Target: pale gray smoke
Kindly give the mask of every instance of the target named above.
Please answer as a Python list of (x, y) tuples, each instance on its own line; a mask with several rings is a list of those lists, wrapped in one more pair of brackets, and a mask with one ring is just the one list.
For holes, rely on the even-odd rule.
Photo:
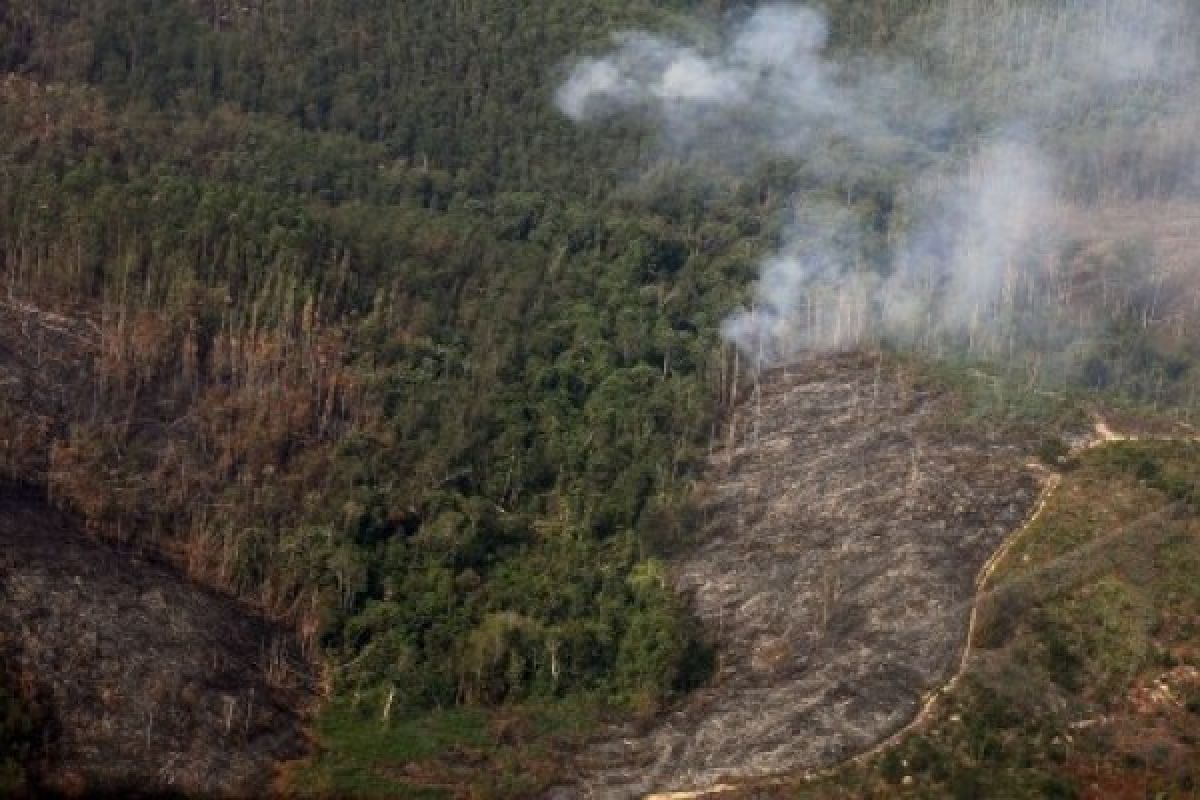
[(721, 49), (711, 53), (645, 33), (618, 34), (616, 51), (601, 59), (590, 59), (580, 63), (558, 93), (559, 107), (577, 121), (618, 106), (645, 103), (654, 104), (669, 118), (708, 106), (729, 110), (756, 109), (769, 98), (785, 100), (781, 108), (765, 110), (814, 119), (848, 113), (833, 85), (838, 66), (822, 58), (829, 31), (824, 15), (805, 7), (763, 7), (733, 30)]
[(800, 207), (782, 250), (763, 260), (753, 308), (733, 314), (721, 327), (725, 338), (734, 342), (758, 364), (768, 364), (787, 359), (802, 350), (838, 348), (859, 341), (870, 327), (881, 277), (860, 265), (864, 245), (861, 233), (861, 220), (850, 210), (826, 203)]
[(913, 309), (939, 308), (932, 328), (975, 335), (1012, 304), (1016, 290), (1040, 247), (1046, 249), (1053, 238), (1054, 167), (1034, 145), (1009, 138), (984, 143), (959, 172), (946, 178), (925, 176), (927, 186), (918, 185), (917, 194), (925, 194), (922, 204), (925, 219), (895, 258), (895, 271), (884, 287), (883, 322), (912, 336), (917, 326), (929, 324), (926, 320), (912, 318)]
[(951, 79), (972, 80), (967, 100), (986, 103), (1008, 117), (1047, 119), (1092, 111), (1096, 104), (1129, 105), (1129, 91), (1140, 86), (1155, 91), (1195, 79), (1194, 23), (1185, 0), (1065, 0), (1050, 2), (996, 4), (991, 0), (958, 0), (939, 9), (937, 23), (930, 39), (934, 48), (949, 60)]
[(666, 147), (680, 146), (704, 158), (716, 156), (729, 163), (740, 161), (748, 149), (767, 155), (802, 155), (835, 137), (879, 150), (920, 143), (894, 131), (901, 122), (936, 124), (940, 119), (909, 70), (894, 66), (873, 68), (863, 77), (859, 65), (842, 64), (825, 56), (829, 27), (823, 13), (804, 7), (769, 5), (733, 26), (719, 49), (708, 51), (645, 33), (627, 33), (616, 36), (616, 49), (606, 57), (581, 61), (557, 93), (557, 106), (573, 119), (582, 122), (620, 110), (638, 109), (656, 118)]
[(813, 193), (798, 197), (783, 248), (763, 260), (751, 307), (729, 317), (722, 332), (757, 363), (768, 364), (810, 349), (838, 348), (880, 338), (922, 345), (950, 341), (996, 353), (1015, 337), (1063, 326), (1046, 291), (1058, 279), (1054, 257), (1064, 235), (1057, 222), (1065, 202), (1150, 192), (1162, 195), (1195, 186), (1197, 151), (1193, 135), (1156, 141), (1147, 130), (1194, 130), (1197, 76), (1194, 12), (1177, 0), (1032, 0), (998, 5), (988, 0), (949, 0), (913, 22), (905, 59), (831, 53), (828, 21), (822, 12), (797, 5), (766, 5), (729, 24), (716, 45), (700, 46), (645, 33), (622, 34), (607, 55), (579, 62), (557, 94), (559, 109), (580, 123), (615, 113), (641, 113), (654, 121), (670, 154), (737, 169), (762, 156), (793, 158), (834, 186), (844, 185), (872, 167), (896, 181), (899, 227), (889, 235), (887, 264), (873, 263), (867, 252), (873, 233), (858, 211)]

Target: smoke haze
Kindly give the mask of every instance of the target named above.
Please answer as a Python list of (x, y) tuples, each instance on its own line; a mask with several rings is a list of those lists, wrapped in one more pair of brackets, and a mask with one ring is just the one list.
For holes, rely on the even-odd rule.
[(782, 248), (763, 259), (751, 306), (727, 318), (722, 333), (759, 364), (770, 364), (804, 352), (882, 340), (932, 348), (952, 345), (994, 355), (1013, 347), (1014, 337), (1042, 348), (1089, 335), (1097, 315), (1063, 307), (1071, 292), (1058, 255), (1070, 235), (1065, 208), (1099, 202), (1194, 198), (1197, 181), (1195, 12), (1171, 0), (1081, 0), (1006, 4), (969, 0), (936, 7), (910, 23), (904, 58), (834, 52), (828, 19), (819, 9), (796, 5), (766, 5), (727, 23), (717, 43), (703, 46), (641, 32), (621, 34), (608, 54), (578, 62), (556, 96), (559, 109), (580, 124), (616, 113), (637, 113), (653, 121), (663, 152), (697, 165), (720, 164), (736, 171), (768, 158), (796, 159), (832, 186), (844, 185), (869, 166), (890, 177), (896, 206), (883, 264), (870, 252), (878, 234), (860, 209), (811, 192), (795, 198)]

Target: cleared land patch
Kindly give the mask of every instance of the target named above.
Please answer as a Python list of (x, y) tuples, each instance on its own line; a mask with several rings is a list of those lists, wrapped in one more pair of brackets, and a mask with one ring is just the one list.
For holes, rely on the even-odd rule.
[(713, 636), (718, 663), (714, 685), (695, 694), (681, 707), (643, 729), (628, 728), (610, 734), (586, 749), (578, 761), (576, 785), (556, 791), (561, 796), (633, 797), (648, 792), (694, 789), (834, 764), (886, 738), (914, 718), (926, 693), (942, 684), (959, 666), (979, 570), (1009, 533), (1025, 521), (1038, 495), (1038, 481), (1025, 463), (1034, 445), (1006, 428), (962, 424), (957, 397), (941, 383), (924, 379), (917, 370), (885, 358), (857, 354), (814, 359), (767, 373), (738, 411), (727, 447), (712, 456), (704, 526), (695, 544), (671, 564), (672, 579)]
[(194, 586), (170, 568), (80, 533), (71, 518), (51, 509), (37, 497), (19, 489), (0, 487), (0, 658), (42, 714), (34, 764), (28, 765), (39, 790), (91, 795), (142, 796), (171, 792), (207, 796), (262, 796), (279, 761), (301, 757), (307, 750), (303, 724), (313, 698), (312, 676), (291, 634), (229, 599)]

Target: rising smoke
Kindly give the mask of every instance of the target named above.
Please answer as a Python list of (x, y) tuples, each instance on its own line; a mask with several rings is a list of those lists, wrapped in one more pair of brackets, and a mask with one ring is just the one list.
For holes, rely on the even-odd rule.
[[(890, 178), (897, 205), (883, 265), (867, 253), (877, 233), (861, 210), (816, 192), (795, 198), (783, 246), (763, 260), (751, 307), (732, 315), (723, 326), (725, 336), (759, 364), (778, 362), (806, 350), (840, 348), (878, 339), (934, 348), (954, 344), (975, 352), (1000, 353), (1017, 339), (1043, 346), (1086, 335), (1096, 316), (1063, 308), (1072, 290), (1058, 258), (1067, 235), (1064, 209), (1073, 205), (1194, 194), (1197, 159), (1194, 141), (1196, 99), (1195, 12), (1172, 0), (1032, 0), (1002, 4), (977, 0), (952, 0), (910, 22), (905, 58), (834, 51), (825, 13), (802, 5), (768, 5), (728, 22), (717, 43), (700, 46), (642, 32), (620, 34), (607, 55), (578, 62), (556, 96), (559, 109), (580, 123), (617, 113), (638, 113), (653, 121), (663, 149), (676, 158), (740, 169), (767, 158), (794, 158), (832, 187), (846, 185), (867, 167)], [(1181, 135), (1147, 136), (1167, 129)]]

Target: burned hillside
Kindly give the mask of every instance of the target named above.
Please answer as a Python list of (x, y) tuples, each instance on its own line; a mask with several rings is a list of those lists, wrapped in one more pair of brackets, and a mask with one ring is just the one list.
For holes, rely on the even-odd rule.
[(30, 492), (0, 487), (0, 659), (15, 674), (21, 690), (40, 711), (35, 763), (28, 765), (38, 791), (73, 795), (154, 796), (167, 793), (207, 796), (262, 796), (279, 761), (301, 757), (308, 749), (302, 724), (313, 699), (313, 679), (292, 635), (227, 598), (195, 587), (168, 567), (90, 537), (77, 530), (72, 519), (53, 510)]
[(650, 791), (697, 789), (727, 782), (832, 765), (871, 747), (913, 719), (925, 694), (947, 680), (959, 667), (979, 569), (1029, 512), (1040, 488), (1026, 465), (1031, 445), (1017, 433), (960, 425), (954, 395), (883, 357), (848, 355), (813, 359), (769, 372), (737, 411), (728, 445), (710, 458), (704, 528), (695, 547), (672, 563), (672, 579), (714, 638), (718, 664), (714, 682), (646, 730), (623, 729), (590, 746), (578, 760), (576, 788), (558, 790), (557, 796), (634, 797)]

